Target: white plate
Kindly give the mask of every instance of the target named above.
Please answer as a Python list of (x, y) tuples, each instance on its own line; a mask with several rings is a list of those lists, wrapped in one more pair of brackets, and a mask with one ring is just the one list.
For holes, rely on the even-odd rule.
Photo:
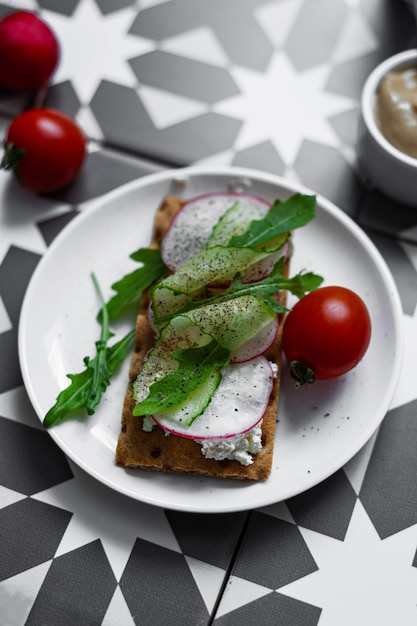
[[(378, 251), (363, 232), (341, 210), (318, 196), (316, 218), (307, 226), (295, 232), (295, 251), (291, 269), (292, 275), (304, 268), (325, 276), (325, 284), (343, 285), (356, 291), (367, 302), (373, 325), (371, 344), (365, 357), (358, 367), (343, 377), (295, 390), (284, 363), (284, 368), (272, 474), (266, 482), (251, 484), (234, 481), (126, 470), (116, 466), (114, 460), (123, 398), (127, 383), (127, 362), (115, 378), (94, 415), (62, 423), (49, 431), (58, 446), (90, 475), (119, 492), (141, 501), (171, 509), (199, 512), (224, 512), (259, 507), (292, 497), (323, 481), (355, 455), (375, 431), (388, 410), (399, 377), (402, 348), (402, 314), (398, 294), (391, 275)], [(234, 189), (247, 190), (272, 202), (276, 198), (284, 199), (296, 191), (311, 193), (274, 176), (244, 169), (191, 167), (181, 170), (167, 171), (134, 181), (86, 209), (60, 233), (39, 264), (28, 288), (22, 309), (19, 332), (19, 355), (26, 389), (40, 420), (53, 404), (60, 390), (69, 384), (66, 374), (83, 370), (82, 357), (92, 355), (100, 330), (95, 318), (99, 305), (90, 277), (95, 272), (107, 298), (112, 294), (110, 284), (139, 265), (129, 259), (130, 253), (149, 244), (154, 214), (164, 195), (172, 193), (188, 198), (206, 192)], [(122, 325), (116, 329), (118, 337), (128, 329)]]

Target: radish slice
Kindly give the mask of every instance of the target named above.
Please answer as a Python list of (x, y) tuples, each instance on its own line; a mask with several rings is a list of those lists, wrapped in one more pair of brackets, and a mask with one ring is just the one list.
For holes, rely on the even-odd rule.
[(214, 228), (225, 213), (237, 202), (241, 205), (242, 212), (246, 217), (241, 223), (241, 232), (245, 231), (250, 221), (263, 217), (269, 209), (269, 203), (262, 199), (248, 194), (228, 193), (214, 193), (200, 196), (188, 201), (177, 214), (163, 240), (161, 247), (161, 253), (164, 263), (174, 272), (182, 265), (204, 249), (212, 234)]
[(262, 328), (257, 334), (231, 353), (231, 363), (239, 363), (250, 360), (264, 353), (272, 344), (276, 336), (279, 325), (278, 318), (276, 318), (271, 322)]
[(271, 365), (265, 357), (260, 356), (247, 362), (229, 366), (222, 371), (222, 379), (205, 411), (188, 427), (184, 423), (185, 419), (181, 411), (177, 413), (173, 410), (156, 413), (152, 417), (159, 426), (169, 433), (182, 437), (200, 440), (228, 438), (249, 431), (261, 420), (267, 408), (273, 384), (273, 373)]
[(288, 241), (280, 249), (244, 270), (242, 273), (242, 283), (250, 283), (259, 281), (269, 276), (276, 264), (283, 255), (286, 259), (289, 254), (290, 245)]

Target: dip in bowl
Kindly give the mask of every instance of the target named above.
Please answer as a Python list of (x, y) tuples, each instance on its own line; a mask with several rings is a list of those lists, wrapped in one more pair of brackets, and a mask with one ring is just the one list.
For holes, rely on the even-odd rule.
[(395, 200), (405, 204), (417, 207), (417, 49), (402, 52), (389, 58), (376, 67), (366, 81), (362, 92), (358, 139), (358, 160), (361, 173), (369, 184)]

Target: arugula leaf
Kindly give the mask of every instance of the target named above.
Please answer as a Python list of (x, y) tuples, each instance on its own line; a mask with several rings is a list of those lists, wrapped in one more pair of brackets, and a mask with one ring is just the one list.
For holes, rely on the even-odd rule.
[(315, 210), (315, 196), (310, 196), (299, 194), (295, 194), (285, 201), (276, 200), (262, 219), (252, 221), (244, 234), (232, 238), (228, 245), (231, 246), (256, 249), (275, 249), (280, 246), (284, 242), (280, 236), (288, 234), (292, 230), (299, 228), (305, 225), (314, 218)]
[[(287, 278), (283, 276), (278, 276), (274, 286), (279, 286), (279, 289), (288, 291), (300, 299), (305, 296), (309, 292), (318, 288), (323, 281), (323, 277), (317, 275), (312, 272), (299, 272), (297, 275)], [(270, 276), (272, 283), (274, 283), (274, 275)], [(262, 291), (258, 291), (258, 295), (262, 296)], [(265, 283), (267, 283), (269, 279), (265, 279)]]
[(162, 259), (161, 254), (159, 249), (147, 248), (142, 248), (129, 255), (133, 260), (142, 263), (143, 266), (126, 275), (118, 281), (112, 284), (112, 289), (117, 292), (107, 303), (108, 314), (110, 320), (116, 319), (126, 307), (134, 301), (139, 299), (144, 291), (156, 282), (168, 275), (169, 271)]
[(71, 380), (71, 384), (59, 393), (55, 404), (49, 409), (44, 418), (43, 425), (48, 428), (63, 420), (71, 411), (85, 407), (91, 387), (93, 372), (91, 368), (87, 368), (83, 371), (76, 374), (67, 374), (67, 377)]
[(60, 392), (54, 405), (49, 409), (44, 418), (43, 425), (48, 428), (63, 420), (70, 413), (78, 409), (86, 409), (90, 416), (101, 399), (102, 394), (110, 384), (110, 378), (114, 373), (116, 369), (124, 360), (132, 348), (135, 334), (134, 328), (110, 348), (107, 344), (113, 334), (109, 329), (109, 318), (107, 309), (99, 286), (96, 278), (93, 274), (92, 278), (102, 305), (102, 327), (100, 339), (96, 343), (96, 355), (93, 359), (85, 357), (84, 362), (87, 368), (78, 374), (66, 374), (71, 381), (69, 386)]
[[(88, 367), (80, 373), (66, 375), (71, 380), (71, 384), (58, 395), (55, 405), (47, 412), (43, 421), (43, 425), (48, 428), (62, 421), (67, 415), (73, 411), (86, 408), (89, 396), (91, 391), (93, 379), (93, 367)], [(133, 343), (135, 332), (136, 331), (132, 330), (118, 342), (108, 349), (107, 370), (109, 378), (114, 373), (117, 367), (126, 357), (130, 353)]]
[(86, 404), (87, 413), (90, 415), (94, 413), (95, 406), (100, 402), (101, 395), (110, 383), (107, 365), (107, 344), (110, 338), (114, 336), (109, 327), (109, 318), (108, 309), (105, 303), (100, 287), (94, 274), (92, 274), (92, 279), (101, 303), (102, 307), (101, 311), (102, 317), (101, 323), (102, 327), (100, 339), (96, 343), (96, 356), (93, 360), (88, 356), (84, 358), (85, 365), (93, 371), (92, 381)]
[(151, 385), (149, 395), (143, 400), (134, 406), (133, 415), (149, 415), (178, 406), (188, 398), (192, 392), (205, 382), (211, 375), (229, 363), (230, 357), (230, 351), (220, 345), (214, 338), (210, 343), (202, 347), (177, 350), (170, 352), (179, 363), (177, 369)]

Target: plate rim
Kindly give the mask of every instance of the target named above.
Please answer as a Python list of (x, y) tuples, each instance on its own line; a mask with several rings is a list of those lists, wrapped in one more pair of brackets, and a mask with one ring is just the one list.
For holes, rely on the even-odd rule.
[(231, 166), (189, 166), (184, 168), (163, 170), (133, 180), (84, 205), (81, 213), (61, 230), (43, 255), (33, 273), (25, 292), (18, 323), (18, 356), (24, 385), (29, 398), (42, 427), (41, 411), (26, 366), (24, 334), (24, 325), (32, 293), (36, 286), (37, 280), (49, 258), (60, 245), (62, 240), (70, 236), (72, 231), (78, 228), (81, 221), (98, 212), (107, 205), (112, 203), (118, 198), (147, 186), (165, 181), (176, 182), (180, 186), (191, 177), (202, 176), (218, 176), (246, 180), (260, 181), (274, 185), (291, 193), (297, 192), (316, 196), (317, 203), (353, 234), (372, 256), (390, 295), (395, 324), (396, 345), (395, 366), (391, 371), (392, 375), (385, 395), (386, 399), (379, 422), (364, 430), (364, 436), (353, 453), (347, 452), (340, 465), (329, 473), (312, 478), (306, 487), (293, 493), (290, 489), (287, 495), (278, 498), (264, 497), (251, 506), (230, 502), (228, 506), (195, 506), (191, 507), (180, 503), (161, 501), (157, 498), (145, 497), (117, 485), (111, 479), (104, 477), (92, 467), (83, 462), (60, 437), (58, 432), (53, 429), (47, 431), (58, 446), (75, 464), (101, 483), (123, 495), (154, 506), (175, 510), (202, 513), (236, 512), (265, 506), (284, 501), (317, 485), (340, 469), (361, 450), (382, 423), (395, 393), (400, 375), (404, 349), (404, 343), (402, 317), (403, 313), (399, 292), (389, 267), (376, 246), (361, 227), (347, 214), (330, 200), (304, 186), (276, 175), (254, 169)]

